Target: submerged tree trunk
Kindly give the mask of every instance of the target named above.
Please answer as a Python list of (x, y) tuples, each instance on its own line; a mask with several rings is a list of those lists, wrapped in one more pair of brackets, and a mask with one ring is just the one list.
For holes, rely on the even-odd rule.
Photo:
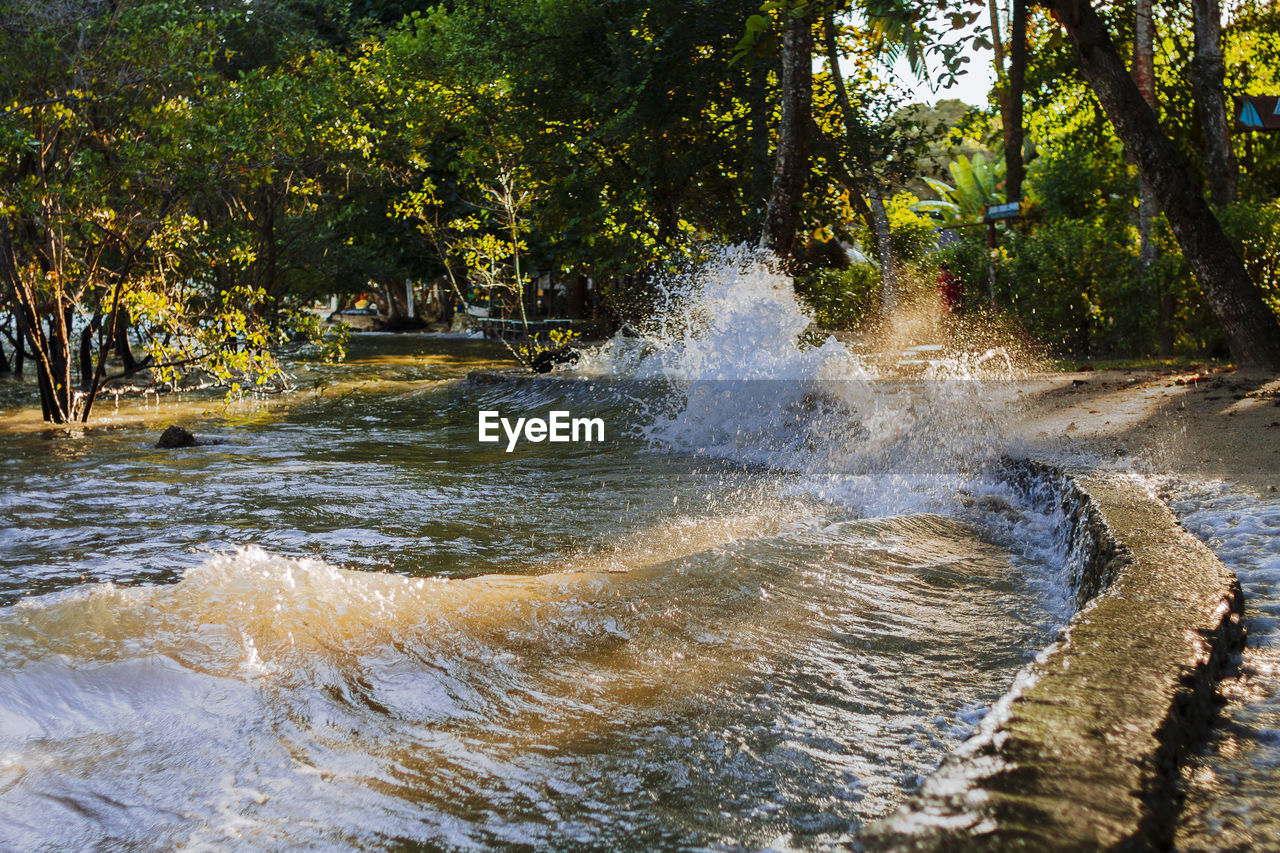
[(1205, 138), (1205, 159), (1211, 199), (1215, 205), (1230, 204), (1237, 199), (1238, 165), (1233, 151), (1224, 86), (1225, 72), (1221, 41), (1221, 14), (1218, 0), (1192, 0), (1195, 46), (1190, 69), (1190, 77)]
[(25, 332), (24, 313), (15, 300), (13, 313), (15, 328), (15, 340), (13, 364), (13, 375), (19, 377), (23, 376), (26, 341), (25, 343)]
[(1044, 0), (1066, 30), (1074, 46), (1081, 71), (1093, 89), (1144, 180), (1148, 182), (1167, 217), (1172, 230), (1224, 334), (1234, 359), (1238, 362), (1280, 369), (1280, 324), (1263, 301), (1239, 257), (1157, 119), (1126, 70), (1112, 42), (1106, 26), (1087, 0)]
[(812, 34), (810, 17), (806, 14), (789, 13), (783, 37), (781, 80), (781, 110), (772, 186), (767, 205), (761, 245), (785, 259), (791, 255), (799, 218), (799, 210), (809, 166), (809, 158), (812, 88)]
[[(70, 332), (70, 307), (59, 294), (48, 304), (37, 306), (31, 289), (25, 286), (19, 274), (8, 220), (0, 217), (0, 281), (6, 286), (23, 335), (19, 339), (19, 353), (25, 340), (34, 358), (44, 421), (55, 423), (67, 423), (74, 419), (74, 398), (71, 386), (72, 344)], [(41, 325), (40, 317), (44, 313), (49, 317), (47, 334)]]
[(79, 353), (79, 361), (80, 383), (81, 390), (87, 393), (93, 389), (95, 369), (94, 371), (93, 345), (94, 337), (98, 330), (101, 318), (95, 316), (92, 321), (80, 332)]
[(129, 331), (131, 324), (131, 317), (127, 308), (118, 308), (117, 314), (111, 321), (111, 326), (114, 330), (114, 347), (126, 373), (133, 373), (141, 367), (132, 353), (129, 341)]

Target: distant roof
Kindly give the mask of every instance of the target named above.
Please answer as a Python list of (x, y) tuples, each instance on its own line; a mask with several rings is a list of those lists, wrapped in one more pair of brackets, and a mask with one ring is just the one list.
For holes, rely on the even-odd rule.
[(1280, 130), (1280, 96), (1270, 95), (1257, 96), (1253, 95), (1234, 96), (1235, 122), (1234, 131), (1239, 132), (1244, 130), (1261, 131), (1273, 131)]

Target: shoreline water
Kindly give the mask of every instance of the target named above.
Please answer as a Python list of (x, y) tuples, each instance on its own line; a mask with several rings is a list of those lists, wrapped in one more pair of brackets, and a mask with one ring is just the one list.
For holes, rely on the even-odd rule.
[[(1228, 477), (1261, 494), (1274, 485), (1275, 455), (1264, 440), (1269, 407), (1280, 384), (1272, 377), (1225, 373), (1202, 377), (1163, 371), (1048, 374), (1021, 371), (1010, 381), (974, 375), (962, 362), (929, 378), (870, 369), (834, 342), (808, 349), (798, 344), (807, 321), (772, 279), (752, 273), (744, 282), (716, 281), (711, 289), (708, 326), (692, 331), (681, 323), (665, 330), (658, 349), (613, 348), (611, 370), (641, 379), (660, 377), (673, 367), (702, 382), (685, 389), (683, 409), (665, 415), (660, 409), (644, 434), (681, 452), (704, 453), (733, 465), (772, 464), (795, 471), (793, 497), (847, 506), (853, 517), (927, 513), (941, 501), (978, 508), (994, 519), (1023, 512), (997, 493), (968, 494), (970, 476), (1008, 447), (1031, 457), (1043, 452), (1058, 464), (1080, 460), (1096, 471), (1125, 474), (1161, 472), (1179, 478)], [(282, 423), (299, 419), (316, 427), (327, 416), (341, 411), (347, 428), (370, 431), (370, 446), (341, 464), (356, 477), (362, 463), (375, 478), (392, 472), (378, 460), (380, 435), (397, 447), (424, 391), (454, 387), (467, 373), (439, 360), (417, 365), (413, 353), (371, 357), (330, 374), (315, 369), (317, 394), (249, 410), (244, 417)], [(221, 416), (180, 401), (174, 406), (136, 407), (110, 426), (123, 430), (121, 449), (135, 442), (133, 430), (161, 411), (223, 425), (214, 429), (240, 429)], [(308, 456), (293, 428), (295, 446), (285, 448), (280, 469), (287, 483)], [(836, 382), (835, 406), (785, 382), (812, 383)], [(387, 530), (363, 535), (371, 548), (410, 543)], [(761, 335), (786, 345), (773, 351), (733, 322), (758, 323)], [(370, 394), (393, 405), (374, 417), (359, 410)], [(279, 457), (266, 430), (256, 439), (255, 452)], [(457, 410), (436, 425), (448, 429), (448, 419), (465, 415), (467, 432), (474, 431), (474, 413)], [(480, 400), (508, 392), (498, 385), (470, 389)], [(513, 395), (522, 404), (543, 404), (543, 394)], [(308, 486), (307, 499), (322, 511), (324, 496)], [(763, 313), (752, 295), (780, 301)], [(854, 411), (867, 419), (865, 424), (841, 423)], [(395, 338), (397, 349), (412, 342)]]

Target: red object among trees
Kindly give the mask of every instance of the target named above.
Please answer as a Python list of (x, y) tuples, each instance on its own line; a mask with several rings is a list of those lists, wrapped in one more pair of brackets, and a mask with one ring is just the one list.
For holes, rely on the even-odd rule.
[(950, 272), (944, 265), (938, 277), (937, 292), (942, 303), (944, 313), (948, 315), (957, 315), (961, 313), (963, 305), (963, 292), (962, 283), (958, 276)]

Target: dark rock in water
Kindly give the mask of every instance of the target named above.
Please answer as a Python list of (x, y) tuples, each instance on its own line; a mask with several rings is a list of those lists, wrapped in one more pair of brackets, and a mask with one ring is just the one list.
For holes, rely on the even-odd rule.
[(548, 350), (539, 353), (533, 360), (530, 366), (534, 373), (543, 374), (551, 372), (557, 366), (563, 364), (576, 364), (580, 359), (580, 354), (576, 349), (567, 346), (556, 349)]
[(169, 449), (196, 446), (198, 442), (195, 436), (187, 430), (172, 424), (164, 430), (155, 446), (162, 449)]
[(383, 325), (383, 331), (419, 331), (427, 328), (428, 324), (424, 321), (415, 317), (402, 317), (386, 319)]

